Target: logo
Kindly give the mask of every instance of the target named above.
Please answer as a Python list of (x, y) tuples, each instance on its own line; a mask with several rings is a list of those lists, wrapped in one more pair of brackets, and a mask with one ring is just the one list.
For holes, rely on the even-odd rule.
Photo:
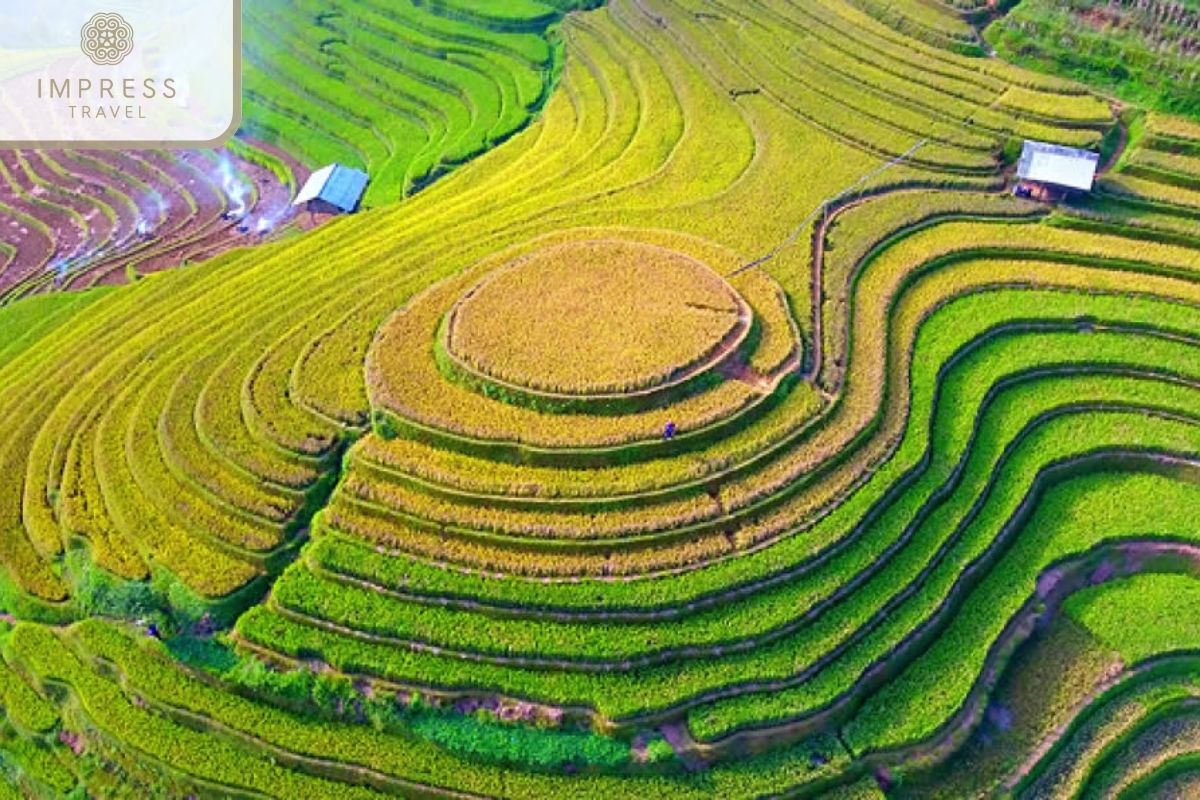
[[(241, 101), (241, 0), (0, 0), (0, 148), (70, 149), (78, 147), (115, 149), (216, 148), (225, 143), (238, 129)], [(11, 22), (31, 34), (30, 47), (17, 49), (6, 45)], [(19, 20), (6, 12), (11, 5), (20, 7)]]
[(81, 28), (81, 50), (97, 65), (115, 65), (121, 63), (133, 50), (133, 29), (118, 13), (97, 13)]

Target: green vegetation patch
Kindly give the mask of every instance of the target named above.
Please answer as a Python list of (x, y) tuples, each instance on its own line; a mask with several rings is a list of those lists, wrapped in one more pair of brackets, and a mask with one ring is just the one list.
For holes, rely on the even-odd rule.
[(1109, 3), (1102, 0), (1024, 0), (1004, 17), (990, 25), (984, 36), (1002, 57), (1021, 65), (1077, 80), (1148, 108), (1200, 119), (1200, 46), (1194, 32), (1200, 12), (1194, 2)]
[(280, 146), (312, 168), (334, 161), (367, 170), (373, 176), (365, 201), (368, 206), (397, 201), (518, 132), (544, 104), (562, 65), (562, 46), (554, 29), (567, 11), (597, 4), (591, 0), (570, 0), (548, 4), (526, 0), (483, 2), (476, 0), (405, 0), (397, 4), (363, 0), (330, 6), (309, 0), (291, 0), (273, 4), (248, 3), (245, 11), (243, 132)]
[(1200, 649), (1200, 578), (1185, 574), (1142, 574), (1120, 579), (1086, 589), (1072, 596), (1064, 606), (1066, 613), (1084, 625), (1131, 664), (1168, 652)]

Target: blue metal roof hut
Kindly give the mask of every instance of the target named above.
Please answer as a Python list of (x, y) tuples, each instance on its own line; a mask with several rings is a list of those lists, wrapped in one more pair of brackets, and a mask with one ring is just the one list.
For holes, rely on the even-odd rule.
[(312, 173), (292, 204), (296, 206), (304, 205), (310, 212), (327, 214), (350, 213), (357, 212), (370, 177), (363, 171), (334, 163)]
[(1099, 164), (1099, 155), (1093, 152), (1030, 140), (1025, 140), (1017, 171), (1017, 177), (1026, 184), (1038, 184), (1062, 191), (1086, 192), (1092, 189)]

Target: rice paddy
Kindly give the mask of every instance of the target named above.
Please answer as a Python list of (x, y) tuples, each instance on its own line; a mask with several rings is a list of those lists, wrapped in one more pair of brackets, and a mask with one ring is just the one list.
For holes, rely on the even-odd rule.
[[(1092, 796), (1185, 794), (1198, 772), (1196, 626), (1175, 611), (1196, 605), (1200, 441), (1200, 228), (1196, 125), (1108, 102), (1082, 86), (983, 56), (970, 5), (828, 1), (614, 0), (588, 11), (566, 2), (345, 3), (332, 10), (290, 2), (248, 7), (247, 132), (231, 165), (294, 164), (293, 176), (332, 159), (372, 172), (367, 211), (126, 282), (17, 300), (0, 308), (0, 659), (0, 773), (23, 796), (143, 794), (293, 796), (679, 797)], [(1103, 151), (1096, 191), (1051, 205), (1010, 196), (1013, 159), (1024, 137)], [(82, 210), (38, 194), (64, 218)], [(18, 222), (45, 218), (13, 200)]]
[(497, 270), (457, 301), (446, 317), (444, 345), (449, 356), (502, 382), (555, 394), (580, 395), (622, 394), (653, 388), (685, 376), (722, 349), (736, 349), (735, 329), (748, 326), (749, 310), (717, 274), (696, 263), (654, 248), (635, 248), (623, 243), (583, 242), (535, 252), (514, 266)]

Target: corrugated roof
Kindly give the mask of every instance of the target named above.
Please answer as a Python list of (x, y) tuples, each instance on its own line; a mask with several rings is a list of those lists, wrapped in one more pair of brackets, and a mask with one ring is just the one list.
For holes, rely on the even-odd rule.
[(351, 212), (357, 209), (370, 178), (365, 172), (334, 163), (312, 173), (292, 204), (301, 205), (311, 200), (318, 199), (329, 203), (345, 212)]
[(294, 204), (298, 205), (317, 198), (328, 179), (337, 165), (333, 164), (322, 168), (316, 171), (311, 174), (295, 199)]
[(1098, 166), (1099, 155), (1093, 152), (1026, 139), (1018, 166), (1017, 174), (1020, 179), (1086, 191), (1091, 189)]

